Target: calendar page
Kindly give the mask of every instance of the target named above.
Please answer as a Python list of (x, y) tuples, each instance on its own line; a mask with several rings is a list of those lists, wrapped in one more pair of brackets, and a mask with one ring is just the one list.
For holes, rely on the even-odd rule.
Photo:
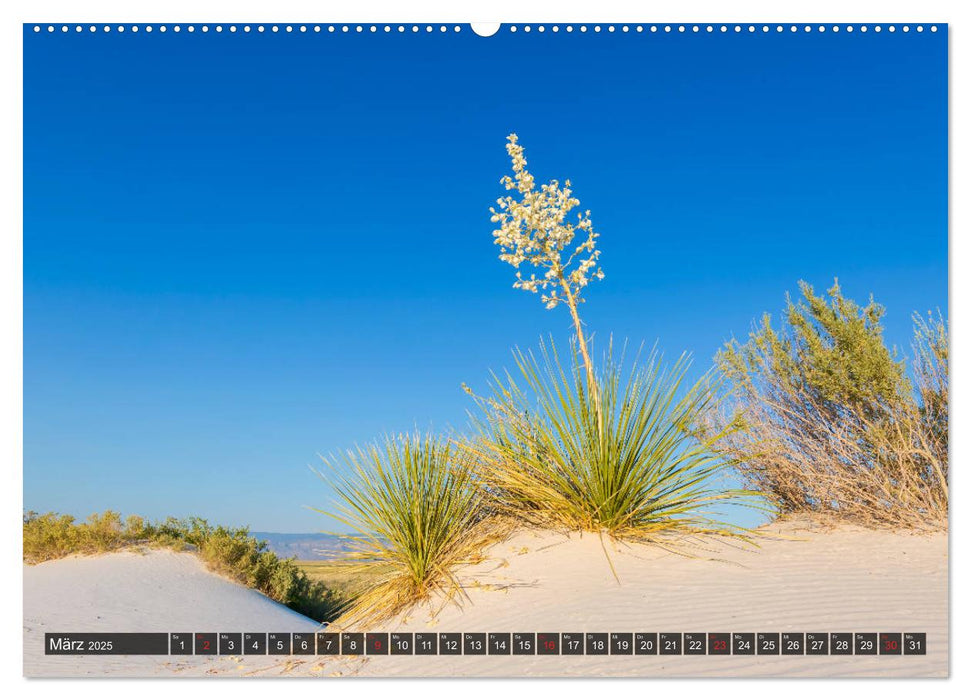
[(23, 675), (30, 677), (643, 677), (946, 677), (949, 673), (948, 25), (944, 23), (200, 23), (100, 22), (23, 24)]

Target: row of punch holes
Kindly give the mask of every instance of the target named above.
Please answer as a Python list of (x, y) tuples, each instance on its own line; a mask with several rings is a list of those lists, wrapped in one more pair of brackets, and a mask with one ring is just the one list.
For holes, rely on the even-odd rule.
[[(45, 30), (49, 33), (74, 31), (132, 33), (144, 32), (175, 33), (185, 32), (274, 33), (379, 33), (462, 32), (462, 25), (260, 25), (237, 24), (219, 25), (106, 25), (33, 25), (33, 32), (39, 33)], [(593, 32), (652, 33), (721, 33), (820, 32), (844, 33), (889, 32), (925, 32), (924, 25), (787, 25), (712, 25), (708, 24), (672, 25), (520, 25), (512, 24), (503, 28), (510, 33), (552, 32), (579, 33)], [(481, 36), (490, 36), (501, 29), (498, 25), (471, 25), (471, 31)], [(927, 28), (931, 33), (939, 30), (935, 24)]]

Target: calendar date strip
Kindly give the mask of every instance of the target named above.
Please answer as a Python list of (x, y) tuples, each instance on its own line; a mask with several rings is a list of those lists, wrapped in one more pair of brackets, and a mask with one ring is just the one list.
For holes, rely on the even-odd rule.
[(926, 633), (820, 632), (748, 633), (744, 632), (674, 633), (652, 632), (628, 633), (520, 633), (476, 632), (458, 633), (440, 632), (354, 633), (350, 632), (164, 633), (45, 633), (45, 655), (267, 655), (274, 656), (309, 655), (376, 656), (387, 655), (512, 655), (611, 655), (615, 656), (672, 655), (749, 655), (772, 656), (801, 655), (854, 655), (859, 656), (926, 655)]

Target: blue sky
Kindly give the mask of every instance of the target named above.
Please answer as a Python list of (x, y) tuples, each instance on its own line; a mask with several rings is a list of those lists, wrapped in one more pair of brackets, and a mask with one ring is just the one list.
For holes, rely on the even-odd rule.
[(670, 357), (690, 350), (700, 370), (731, 335), (744, 336), (762, 311), (778, 312), (800, 278), (825, 289), (837, 275), (847, 295), (885, 304), (888, 342), (907, 348), (912, 310), (947, 309), (947, 32), (803, 34), (508, 34), (479, 38), (466, 29), (458, 34), (35, 33), (24, 28), (24, 508), (84, 514), (109, 508), (155, 517), (192, 514), (260, 530), (303, 532), (332, 528), (333, 523), (303, 506), (327, 507), (330, 495), (310, 469), (319, 454), (337, 451), (392, 430), (465, 428), (469, 402), (459, 384), (484, 388), (490, 371), (510, 364), (512, 346), (533, 347), (544, 333), (566, 340), (570, 322), (564, 308), (548, 313), (533, 296), (511, 288), (513, 270), (496, 258), (488, 212), (508, 168), (503, 138), (515, 130), (538, 179), (569, 178), (599, 231), (605, 280), (590, 288), (583, 316), (594, 333), (658, 344)]

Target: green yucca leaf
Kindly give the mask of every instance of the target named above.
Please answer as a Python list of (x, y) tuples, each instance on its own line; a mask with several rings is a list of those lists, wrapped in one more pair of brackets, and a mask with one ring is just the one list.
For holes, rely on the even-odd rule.
[(346, 525), (355, 534), (348, 536), (354, 545), (350, 561), (370, 582), (345, 617), (359, 622), (369, 615), (386, 615), (424, 598), (437, 589), (452, 593), (459, 589), (450, 568), (473, 555), (485, 535), (480, 494), (470, 454), (447, 439), (415, 434), (387, 437), (383, 442), (348, 451), (341, 459), (323, 459), (326, 467), (320, 475), (331, 485), (338, 499), (338, 506), (328, 514)]
[(689, 361), (684, 355), (666, 369), (655, 351), (642, 363), (634, 362), (629, 370), (608, 351), (595, 387), (588, 387), (583, 367), (575, 360), (563, 363), (553, 343), (541, 343), (539, 354), (515, 352), (521, 386), (509, 371), (502, 378), (493, 374), (493, 396), (479, 401), (485, 412), (478, 420), (480, 438), (469, 446), (479, 459), (479, 471), (495, 504), (512, 514), (548, 525), (607, 532), (615, 536), (647, 539), (672, 530), (744, 534), (741, 530), (718, 521), (712, 506), (729, 502), (756, 504), (750, 492), (723, 488), (719, 481), (729, 465), (710, 450), (712, 438), (702, 438), (696, 428), (714, 404), (716, 393), (707, 374), (692, 386), (685, 386)]

